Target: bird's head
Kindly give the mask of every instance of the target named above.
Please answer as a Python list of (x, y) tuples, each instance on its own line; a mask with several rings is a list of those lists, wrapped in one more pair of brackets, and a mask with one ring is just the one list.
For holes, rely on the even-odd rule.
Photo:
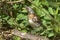
[(34, 12), (31, 7), (27, 6), (25, 6), (27, 10), (29, 13), (30, 14), (34, 14)]

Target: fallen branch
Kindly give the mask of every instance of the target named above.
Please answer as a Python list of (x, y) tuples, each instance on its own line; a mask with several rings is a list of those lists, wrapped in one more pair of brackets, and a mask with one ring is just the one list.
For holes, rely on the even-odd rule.
[(18, 36), (22, 38), (24, 38), (32, 40), (49, 40), (49, 39), (43, 36), (37, 36), (26, 33), (23, 33), (15, 29), (13, 31), (12, 29), (12, 34)]
[(50, 40), (46, 37), (42, 36), (37, 36), (26, 33), (21, 32), (15, 29), (12, 30), (4, 31), (1, 33), (0, 34), (4, 35), (5, 38), (12, 37), (10, 36), (15, 35), (25, 39), (36, 40)]
[(23, 3), (25, 1), (21, 0), (18, 0), (20, 1), (10, 1), (8, 2), (4, 1), (0, 1), (0, 3), (3, 2), (10, 3), (8, 4), (19, 3)]

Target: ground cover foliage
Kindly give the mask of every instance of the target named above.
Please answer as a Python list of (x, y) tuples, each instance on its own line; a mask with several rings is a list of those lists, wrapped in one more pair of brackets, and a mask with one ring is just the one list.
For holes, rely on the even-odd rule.
[[(11, 4), (12, 3), (5, 3), (11, 1), (9, 0), (6, 0), (8, 1), (2, 2), (0, 4), (0, 29), (6, 30), (13, 29), (18, 29), (19, 31), (29, 33), (35, 35), (40, 35), (47, 36), (49, 39), (54, 40), (60, 40), (59, 36), (60, 38), (60, 0), (23, 0), (23, 2), (21, 3), (19, 2)], [(28, 19), (28, 15), (27, 17), (28, 13), (25, 7), (25, 6), (26, 5), (32, 8), (36, 14), (37, 16), (38, 14), (38, 16), (41, 20), (41, 21), (44, 26), (41, 25), (40, 27), (33, 29), (29, 24)], [(15, 36), (13, 36), (12, 39), (15, 40), (20, 40), (20, 38)], [(20, 1), (18, 0), (11, 0), (12, 1)]]

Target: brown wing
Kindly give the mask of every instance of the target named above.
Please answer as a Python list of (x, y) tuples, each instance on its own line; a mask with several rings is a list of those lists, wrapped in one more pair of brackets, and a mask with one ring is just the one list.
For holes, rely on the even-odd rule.
[(38, 26), (42, 25), (41, 24), (40, 19), (36, 16), (32, 19), (34, 23)]

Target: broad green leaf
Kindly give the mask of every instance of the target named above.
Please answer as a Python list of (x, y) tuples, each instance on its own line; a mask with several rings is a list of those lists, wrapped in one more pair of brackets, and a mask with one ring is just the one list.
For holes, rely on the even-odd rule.
[(27, 33), (27, 30), (25, 29), (20, 31), (23, 31), (21, 32)]
[(27, 17), (23, 14), (18, 14), (16, 18), (16, 20), (21, 20), (26, 18)]
[(48, 31), (53, 30), (52, 28), (47, 27), (47, 29)]
[(41, 12), (40, 15), (40, 17), (44, 17), (46, 14), (43, 12)]
[(23, 9), (22, 12), (26, 12), (28, 11), (24, 8), (21, 9)]
[(54, 12), (52, 8), (50, 6), (49, 9), (48, 9), (51, 15), (54, 15)]
[(44, 9), (41, 9), (44, 13), (45, 14), (49, 17), (50, 17), (50, 15), (48, 11), (47, 10), (43, 8)]
[(36, 30), (34, 31), (38, 32), (43, 30), (43, 27), (39, 27), (34, 29)]
[(44, 17), (45, 20), (51, 20), (51, 18), (46, 15)]
[(39, 0), (35, 0), (34, 2), (33, 0), (33, 4), (37, 5), (35, 6), (40, 6), (41, 2)]
[(5, 17), (3, 19), (7, 21), (9, 17), (9, 16)]
[(59, 27), (56, 26), (54, 29), (56, 33), (57, 32), (58, 34), (59, 30)]
[(54, 33), (50, 33), (49, 32), (48, 37), (50, 37), (54, 36)]
[(49, 5), (48, 1), (45, 0), (41, 2), (43, 5), (48, 6), (49, 6)]
[(31, 34), (36, 34), (36, 32), (37, 31), (33, 30), (32, 29)]
[(14, 22), (14, 18), (11, 18), (6, 22), (11, 25), (16, 24)]
[(13, 36), (13, 40), (21, 40), (21, 38), (17, 36)]
[(14, 9), (18, 9), (16, 8), (20, 6), (16, 4), (15, 4), (13, 6)]
[(22, 29), (25, 28), (24, 24), (21, 23), (20, 26)]

